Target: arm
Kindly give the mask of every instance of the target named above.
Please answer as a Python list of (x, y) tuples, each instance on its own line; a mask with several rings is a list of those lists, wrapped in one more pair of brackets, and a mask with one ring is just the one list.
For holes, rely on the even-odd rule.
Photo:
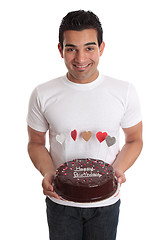
[(55, 169), (50, 155), (48, 151), (45, 146), (45, 139), (46, 133), (44, 132), (40, 132), (33, 129), (28, 126), (29, 143), (28, 144), (28, 152), (33, 164), (43, 176), (44, 177), (42, 182), (43, 192), (46, 195), (50, 195), (48, 196), (59, 198), (57, 194), (54, 191), (52, 184), (55, 174)]
[(132, 127), (128, 128), (123, 128), (123, 129), (125, 136), (125, 143), (122, 149), (117, 156), (117, 157), (113, 164), (113, 169), (114, 167), (119, 182), (121, 183), (125, 182), (126, 179), (125, 178), (124, 172), (132, 166), (138, 157), (141, 152), (143, 144), (142, 135), (142, 122), (141, 122), (136, 125)]

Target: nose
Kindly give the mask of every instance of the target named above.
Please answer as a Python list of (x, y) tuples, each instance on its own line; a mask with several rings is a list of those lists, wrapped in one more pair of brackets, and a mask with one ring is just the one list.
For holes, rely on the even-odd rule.
[(77, 52), (76, 51), (75, 62), (80, 63), (82, 63), (86, 62), (87, 58), (86, 54), (83, 50), (79, 50)]

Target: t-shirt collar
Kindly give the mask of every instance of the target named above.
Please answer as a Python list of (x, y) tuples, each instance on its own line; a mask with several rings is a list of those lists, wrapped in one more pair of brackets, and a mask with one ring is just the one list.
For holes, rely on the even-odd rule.
[(102, 75), (99, 73), (98, 77), (93, 81), (89, 83), (82, 84), (73, 82), (68, 79), (67, 74), (65, 76), (64, 80), (65, 84), (67, 84), (69, 86), (78, 90), (87, 90), (91, 89), (95, 87), (100, 83), (102, 79)]

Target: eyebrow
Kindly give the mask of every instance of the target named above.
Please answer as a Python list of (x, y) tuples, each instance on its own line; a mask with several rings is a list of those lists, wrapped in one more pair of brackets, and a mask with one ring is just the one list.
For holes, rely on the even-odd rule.
[(94, 42), (89, 42), (85, 44), (85, 46), (92, 45), (98, 45)]
[[(97, 45), (96, 42), (89, 42), (85, 44), (84, 45), (84, 46), (93, 45)], [(65, 47), (78, 47), (76, 45), (72, 44), (66, 44)]]

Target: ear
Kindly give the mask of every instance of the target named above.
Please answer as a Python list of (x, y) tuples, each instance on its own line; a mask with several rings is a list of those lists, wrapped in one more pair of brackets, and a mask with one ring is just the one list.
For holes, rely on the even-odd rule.
[(59, 42), (58, 47), (58, 49), (62, 58), (63, 58), (63, 50)]
[(100, 56), (102, 56), (105, 46), (105, 44), (106, 43), (102, 42), (99, 49), (100, 49)]

